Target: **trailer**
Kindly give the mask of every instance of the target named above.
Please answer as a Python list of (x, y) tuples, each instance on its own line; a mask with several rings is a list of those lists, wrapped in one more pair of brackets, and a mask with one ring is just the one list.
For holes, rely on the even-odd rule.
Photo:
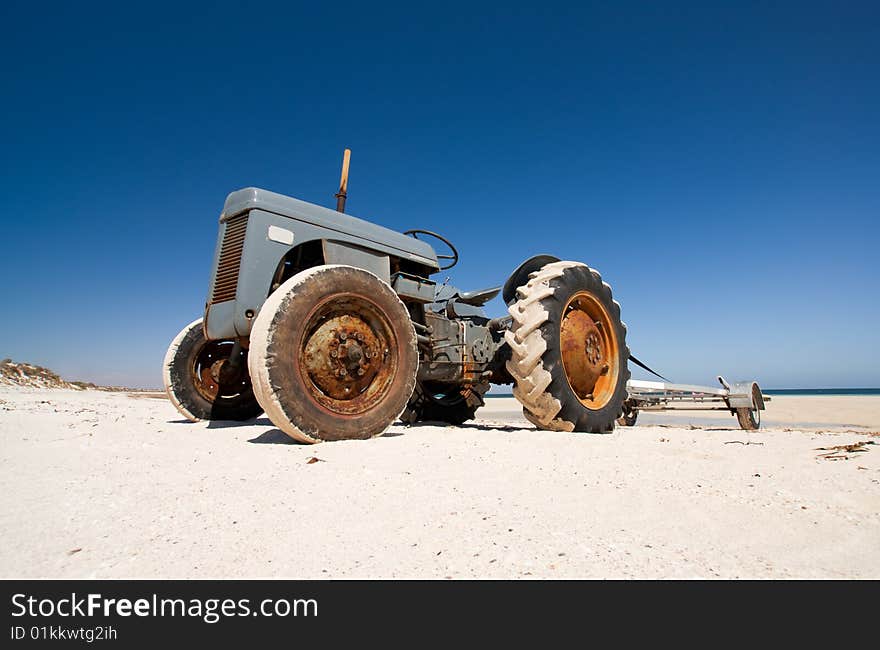
[(763, 394), (756, 381), (736, 382), (731, 385), (721, 376), (717, 376), (721, 388), (684, 384), (679, 384), (663, 381), (631, 380), (627, 382), (627, 398), (624, 404), (624, 411), (618, 423), (625, 426), (635, 425), (639, 411), (671, 411), (675, 410), (704, 411), (727, 411), (736, 416), (740, 427), (745, 430), (758, 430), (761, 420), (760, 411), (765, 409), (765, 402), (772, 398)]

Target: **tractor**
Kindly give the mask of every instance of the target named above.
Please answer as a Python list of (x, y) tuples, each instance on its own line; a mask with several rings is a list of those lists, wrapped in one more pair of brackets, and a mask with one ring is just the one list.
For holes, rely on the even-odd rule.
[[(335, 210), (251, 186), (228, 194), (222, 211), (204, 315), (186, 326), (171, 343), (164, 361), (164, 384), (174, 406), (189, 420), (250, 420), (264, 412), (273, 424), (297, 441), (309, 443), (378, 437), (398, 418), (410, 424), (431, 420), (459, 424), (474, 418), (491, 384), (510, 384), (526, 418), (539, 429), (601, 433), (611, 431), (624, 413), (629, 376), (626, 331), (610, 286), (588, 265), (543, 254), (528, 258), (513, 271), (501, 287), (464, 291), (431, 277), (456, 265), (460, 255), (449, 239), (421, 228), (400, 233), (345, 213), (350, 152), (346, 149)], [(510, 315), (489, 319), (483, 306), (500, 293)]]

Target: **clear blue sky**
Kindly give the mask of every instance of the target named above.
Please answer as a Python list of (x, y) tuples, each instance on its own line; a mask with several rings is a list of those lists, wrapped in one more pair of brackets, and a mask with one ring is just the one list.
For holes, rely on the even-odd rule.
[[(2, 2), (2, 223), (0, 355), (50, 366), (69, 379), (158, 387), (164, 350), (179, 328), (202, 313), (220, 209), (228, 192), (252, 184), (331, 206), (343, 147), (353, 149), (348, 211), (395, 229), (421, 227), (446, 233), (464, 256), (451, 281), (465, 289), (500, 284), (522, 259), (542, 251), (599, 268), (621, 302), (633, 352), (677, 381), (712, 382), (715, 374), (758, 379), (766, 387), (880, 387), (880, 308), (877, 259), (880, 229), (880, 8), (878, 2), (578, 3), (258, 3), (24, 3)], [(504, 310), (499, 298), (489, 306), (493, 316)]]

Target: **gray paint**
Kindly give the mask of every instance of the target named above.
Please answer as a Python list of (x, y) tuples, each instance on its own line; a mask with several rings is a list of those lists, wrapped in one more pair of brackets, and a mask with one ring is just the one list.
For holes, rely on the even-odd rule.
[[(248, 215), (234, 300), (206, 306), (205, 329), (209, 339), (225, 339), (248, 336), (254, 321), (270, 292), (272, 282), (281, 261), (294, 247), (311, 242), (320, 242), (325, 263), (344, 264), (368, 270), (390, 284), (391, 259), (409, 260), (423, 266), (425, 276), (438, 270), (436, 254), (430, 244), (341, 213), (263, 190), (248, 188), (229, 195), (222, 213), (209, 293), (212, 291), (227, 221), (245, 211)], [(465, 360), (472, 373), (478, 373), (487, 366), (503, 339), (495, 340), (484, 325), (488, 320), (480, 305), (465, 304), (458, 289), (447, 284), (437, 286), (428, 278), (395, 274), (394, 285), (404, 299), (425, 304), (425, 310), (437, 314), (427, 320), (433, 323), (436, 359), (419, 370), (420, 374), (452, 382), (462, 381)], [(270, 228), (282, 228), (292, 234), (292, 244), (288, 232), (270, 238)], [(472, 296), (465, 294), (464, 298), (480, 304), (481, 291)]]
[(334, 241), (322, 241), (325, 263), (330, 264), (340, 264), (357, 267), (371, 272), (387, 283), (390, 283), (390, 260), (388, 255), (379, 254), (361, 247)]
[(435, 283), (429, 280), (399, 273), (393, 277), (392, 287), (398, 295), (409, 299), (416, 302), (429, 303), (434, 300), (435, 290)]
[[(326, 242), (325, 251), (329, 253), (328, 262), (349, 264), (372, 272), (389, 283), (389, 257), (405, 257), (433, 269), (437, 266), (436, 257), (428, 244), (388, 231), (408, 241), (399, 243), (400, 247), (374, 245), (356, 234), (349, 235), (336, 229), (332, 230), (310, 221), (301, 221), (264, 210), (252, 209), (249, 214), (238, 279), (238, 283), (233, 310), (229, 306), (232, 302), (206, 306), (205, 318), (207, 336), (212, 339), (230, 338), (249, 335), (253, 320), (270, 292), (272, 278), (281, 260), (293, 247), (311, 241)], [(293, 246), (268, 239), (268, 228), (272, 225), (294, 232)], [(208, 295), (213, 287), (227, 215), (223, 216), (213, 262)], [(404, 253), (402, 246), (411, 241), (415, 252)], [(255, 312), (251, 319), (246, 316), (247, 310)], [(368, 251), (363, 248), (366, 243), (372, 248)], [(344, 220), (341, 225), (352, 225)], [(333, 212), (342, 218), (347, 216)], [(333, 242), (325, 241), (332, 236)]]
[[(429, 244), (355, 217), (279, 194), (256, 188), (246, 188), (232, 193), (227, 197), (220, 219), (220, 226), (208, 292), (209, 300), (213, 287), (227, 220), (248, 210), (249, 215), (234, 301), (205, 306), (205, 331), (210, 340), (249, 335), (253, 320), (269, 293), (273, 275), (283, 257), (294, 247), (310, 241), (322, 241), (328, 263), (349, 264), (372, 272), (390, 283), (390, 258), (405, 259), (424, 266), (432, 273), (439, 268), (436, 254)], [(294, 239), (293, 245), (269, 239), (269, 226), (291, 230)], [(250, 319), (246, 315), (248, 311), (254, 312)]]
[(437, 269), (439, 265), (433, 248), (427, 243), (359, 218), (320, 206), (265, 190), (251, 187), (233, 192), (227, 198), (220, 218), (221, 222), (248, 210), (258, 209), (321, 228), (327, 233), (323, 238), (358, 244)]

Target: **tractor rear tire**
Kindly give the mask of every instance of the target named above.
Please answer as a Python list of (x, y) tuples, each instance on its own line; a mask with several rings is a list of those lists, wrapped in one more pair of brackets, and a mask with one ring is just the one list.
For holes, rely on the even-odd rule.
[(413, 392), (418, 364), (417, 338), (407, 310), (390, 286), (368, 271), (345, 265), (324, 265), (305, 270), (288, 279), (266, 300), (253, 324), (250, 340), (249, 366), (256, 397), (274, 425), (296, 440), (309, 443), (350, 439), (366, 439), (381, 435), (402, 411)]
[(513, 353), (506, 367), (515, 380), (514, 395), (523, 404), (523, 415), (539, 429), (598, 433), (612, 431), (623, 410), (623, 404), (627, 396), (626, 383), (630, 375), (627, 364), (629, 353), (625, 340), (626, 328), (620, 319), (620, 306), (613, 300), (610, 286), (604, 282), (596, 271), (579, 262), (560, 261), (547, 264), (531, 274), (528, 282), (517, 289), (517, 301), (508, 308), (513, 322), (505, 337)]
[(255, 418), (263, 411), (256, 399), (247, 370), (246, 350), (241, 351), (237, 371), (229, 373), (228, 361), (235, 343), (231, 340), (207, 341), (204, 336), (201, 317), (188, 325), (174, 338), (168, 349), (163, 363), (163, 378), (166, 391), (171, 402), (180, 413), (191, 421), (212, 420), (226, 420), (243, 421)]
[(473, 419), (478, 408), (484, 405), (484, 395), (490, 386), (487, 381), (464, 387), (443, 385), (430, 382), (417, 382), (414, 392), (400, 418), (404, 423), (411, 424), (428, 421), (435, 421), (458, 425)]

